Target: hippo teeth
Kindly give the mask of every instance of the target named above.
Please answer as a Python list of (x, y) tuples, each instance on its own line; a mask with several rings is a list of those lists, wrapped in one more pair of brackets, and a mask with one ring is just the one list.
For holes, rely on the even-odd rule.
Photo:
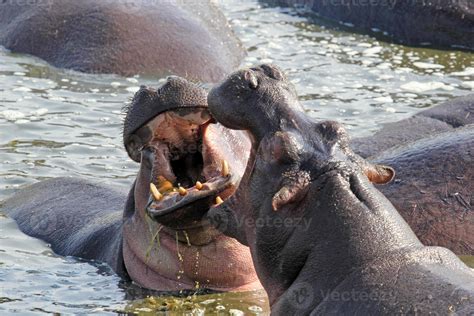
[(195, 185), (195, 187), (197, 190), (201, 190), (203, 188), (203, 184), (199, 181), (197, 181)]
[[(225, 177), (220, 174), (210, 179), (204, 183), (197, 181), (195, 186), (188, 188), (182, 186), (174, 187), (170, 190), (166, 191), (160, 191), (158, 186), (154, 183), (150, 183), (150, 196), (148, 204), (146, 208), (148, 215), (155, 219), (162, 219), (169, 215), (170, 216), (179, 210), (184, 209), (192, 210), (192, 206), (196, 203), (197, 207), (202, 209), (205, 204), (208, 208), (221, 204), (231, 194), (230, 190), (234, 191), (236, 181), (235, 177), (229, 172)], [(179, 213), (175, 216), (185, 216), (184, 213)], [(191, 206), (191, 209), (187, 208)]]
[[(199, 191), (206, 190), (210, 190), (214, 189), (214, 183), (220, 181), (226, 180), (231, 178), (230, 168), (226, 160), (222, 160), (220, 176), (217, 176), (204, 183), (197, 181), (193, 187), (186, 188), (182, 186), (175, 187), (169, 180), (162, 176), (158, 176), (156, 180), (156, 184), (152, 182), (150, 184), (150, 192), (153, 200), (157, 202), (167, 198), (176, 198), (179, 194), (179, 196), (184, 197), (190, 193), (195, 193)], [(220, 204), (224, 201), (220, 196), (216, 196), (216, 205)], [(175, 201), (178, 202), (179, 200)]]
[(223, 199), (219, 196), (217, 196), (215, 200), (215, 205), (217, 206), (223, 203), (224, 202)]
[(221, 204), (235, 189), (235, 185), (238, 179), (232, 172), (228, 161), (223, 157), (231, 157), (226, 146), (222, 147), (218, 141), (221, 135), (219, 130), (208, 126), (213, 125), (207, 119), (203, 121), (196, 121), (184, 116), (177, 117), (172, 113), (164, 113), (147, 125), (152, 135), (147, 140), (147, 147), (150, 151), (149, 162), (152, 167), (151, 174), (149, 199), (146, 209), (148, 214), (154, 219), (162, 219), (166, 216), (193, 217), (196, 209), (204, 211), (216, 204)]
[(161, 192), (165, 192), (172, 191), (174, 188), (173, 184), (169, 181), (164, 181), (166, 182), (161, 183), (158, 190)]
[(188, 195), (186, 194), (188, 193), (186, 189), (180, 186), (178, 189), (178, 193), (182, 196)]
[[(185, 196), (191, 191), (198, 191), (206, 189), (206, 184), (196, 180), (195, 186), (188, 188), (178, 185), (178, 187), (175, 187), (172, 182), (165, 177), (159, 174), (156, 179), (156, 184), (152, 182), (150, 184), (150, 192), (153, 197), (155, 201), (159, 201), (163, 199), (163, 197), (177, 192), (181, 196)], [(223, 159), (221, 163), (220, 177), (227, 178), (231, 176), (230, 169), (229, 165), (227, 161)], [(217, 175), (214, 179), (219, 178)]]
[(155, 184), (151, 183), (150, 184), (150, 190), (153, 197), (156, 201), (158, 201), (162, 199), (163, 197), (164, 196), (160, 193)]
[(226, 160), (222, 160), (221, 173), (221, 174), (223, 177), (227, 177), (228, 176), (230, 171), (229, 170), (229, 166), (227, 161)]

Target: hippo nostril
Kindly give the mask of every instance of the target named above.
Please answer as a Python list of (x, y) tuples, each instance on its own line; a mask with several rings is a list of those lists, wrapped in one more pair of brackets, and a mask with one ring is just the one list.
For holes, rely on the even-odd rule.
[(335, 121), (324, 121), (316, 125), (319, 134), (323, 136), (327, 140), (333, 142), (338, 142), (340, 145), (345, 146), (349, 143), (349, 136), (346, 130), (342, 124)]
[(281, 70), (277, 67), (273, 65), (263, 64), (261, 67), (265, 74), (271, 78), (278, 80), (283, 80), (284, 78), (284, 76)]
[(244, 78), (248, 83), (250, 88), (255, 90), (258, 86), (258, 80), (253, 71), (252, 70), (248, 70), (244, 72)]

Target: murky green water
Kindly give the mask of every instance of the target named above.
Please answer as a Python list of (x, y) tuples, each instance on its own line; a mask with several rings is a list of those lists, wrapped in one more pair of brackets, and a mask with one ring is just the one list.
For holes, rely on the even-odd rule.
[[(220, 1), (236, 32), (250, 52), (244, 64), (273, 62), (285, 69), (296, 86), (309, 115), (319, 119), (335, 119), (345, 123), (353, 135), (368, 135), (386, 122), (399, 120), (447, 99), (474, 92), (474, 55), (464, 52), (415, 49), (380, 42), (367, 36), (332, 30), (309, 23), (308, 18), (298, 16), (290, 9), (262, 8), (254, 1)], [(125, 78), (114, 76), (87, 75), (55, 69), (38, 59), (0, 51), (0, 201), (22, 186), (47, 178), (67, 175), (98, 180), (117, 186), (129, 187), (135, 176), (137, 165), (128, 159), (121, 145), (121, 109), (140, 84), (157, 85), (160, 78)], [(133, 309), (144, 314), (161, 307), (163, 301), (140, 301), (144, 294), (132, 286), (124, 284), (103, 265), (93, 265), (73, 259), (55, 256), (45, 244), (21, 234), (11, 220), (0, 216), (0, 314), (18, 311), (25, 315), (57, 312), (81, 314), (102, 314)], [(167, 304), (182, 305), (185, 310), (194, 309), (194, 314), (212, 310), (221, 315), (243, 311), (248, 314), (265, 313), (264, 296), (261, 292), (190, 298), (178, 301), (167, 299)]]

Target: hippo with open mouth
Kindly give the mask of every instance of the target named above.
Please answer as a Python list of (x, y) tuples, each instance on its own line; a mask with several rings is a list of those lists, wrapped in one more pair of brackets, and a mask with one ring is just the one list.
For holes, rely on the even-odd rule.
[[(127, 110), (124, 126), (123, 138), (125, 147), (130, 157), (141, 164), (138, 174), (129, 194), (99, 184), (72, 178), (60, 178), (40, 182), (22, 190), (2, 203), (1, 210), (17, 221), (18, 225), (24, 233), (47, 241), (56, 253), (107, 262), (120, 276), (129, 278), (138, 284), (149, 289), (170, 291), (187, 289), (204, 288), (223, 291), (257, 289), (261, 288), (252, 264), (249, 249), (232, 238), (227, 237), (210, 225), (204, 216), (210, 207), (233, 193), (244, 171), (250, 144), (243, 132), (230, 130), (213, 121), (207, 109), (207, 90), (178, 77), (170, 77), (158, 90), (143, 87), (138, 91)], [(147, 214), (147, 209), (155, 220), (150, 219)]]
[(447, 248), (424, 246), (389, 201), (369, 182), (382, 183), (388, 181), (394, 176), (388, 167), (371, 165), (350, 150), (347, 132), (340, 124), (332, 121), (313, 122), (305, 115), (292, 85), (277, 67), (270, 64), (234, 72), (222, 83), (211, 90), (208, 101), (212, 116), (220, 123), (229, 128), (247, 131), (252, 141), (252, 147), (246, 170), (236, 192), (223, 203), (212, 207), (207, 214), (216, 227), (250, 247), (257, 274), (269, 296), (272, 312), (277, 315), (343, 315), (446, 314), (471, 315), (474, 311), (474, 272), (466, 266)]

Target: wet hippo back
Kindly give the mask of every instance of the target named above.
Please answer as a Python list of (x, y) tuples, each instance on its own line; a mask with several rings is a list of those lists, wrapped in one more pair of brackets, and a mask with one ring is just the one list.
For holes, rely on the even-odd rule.
[(381, 34), (373, 30), (377, 29), (398, 43), (413, 45), (427, 45), (446, 48), (453, 47), (474, 50), (474, 45), (472, 40), (474, 29), (474, 3), (470, 0), (384, 0), (376, 1), (354, 0), (336, 0), (332, 1), (322, 0), (260, 0), (266, 3), (282, 5), (292, 5), (299, 4), (317, 13), (320, 17), (338, 22), (352, 23), (354, 29), (373, 34)]
[(474, 255), (474, 241), (471, 233), (474, 228), (474, 214), (472, 210), (474, 183), (473, 167), (474, 129), (474, 94), (457, 98), (420, 112), (412, 117), (396, 122), (387, 124), (372, 136), (352, 140), (355, 151), (375, 162), (389, 165), (396, 170), (396, 180), (379, 188), (395, 206), (425, 245), (434, 245), (447, 247), (459, 255)]
[(66, 256), (73, 256), (107, 262), (121, 277), (126, 275), (123, 265), (122, 252), (122, 213), (127, 195), (126, 191), (115, 190), (100, 184), (79, 179), (67, 178), (58, 178), (37, 183), (30, 186), (2, 202), (0, 210), (15, 220), (22, 232), (45, 241), (50, 244), (53, 251), (58, 254)]
[(430, 137), (443, 132), (454, 131), (458, 128), (468, 125), (474, 124), (474, 93), (466, 96), (456, 98), (438, 105), (432, 108), (420, 112), (409, 118), (396, 122), (385, 124), (381, 130), (377, 131), (374, 135), (361, 138), (356, 138), (350, 142), (355, 151), (363, 157), (370, 157), (398, 145), (405, 145), (410, 142), (426, 137)]
[(173, 74), (204, 81), (215, 81), (238, 65), (244, 55), (242, 47), (233, 34), (225, 18), (215, 5), (207, 1), (161, 1), (139, 0), (135, 1), (51, 0), (44, 0), (33, 4), (9, 1), (0, 3), (0, 44), (15, 52), (31, 54), (42, 58), (55, 66), (93, 73), (115, 73), (123, 75), (131, 75), (139, 73), (160, 75)]
[(396, 179), (388, 185), (378, 187), (390, 200), (413, 229), (422, 242), (426, 245), (436, 245), (446, 247), (458, 254), (474, 255), (474, 211), (472, 206), (473, 202), (474, 182), (474, 170), (472, 166), (474, 158), (474, 129), (469, 126), (452, 131), (419, 140), (410, 144), (385, 151), (377, 156), (375, 162), (389, 165), (396, 170)]

